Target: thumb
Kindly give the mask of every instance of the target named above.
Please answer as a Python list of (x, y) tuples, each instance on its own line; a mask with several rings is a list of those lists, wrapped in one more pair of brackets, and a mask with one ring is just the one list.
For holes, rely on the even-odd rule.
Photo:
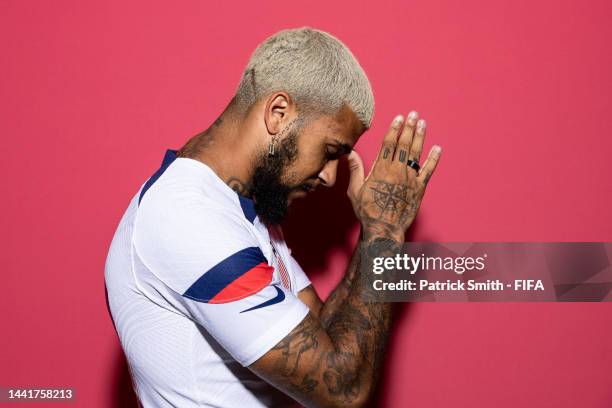
[(363, 162), (361, 158), (357, 152), (354, 150), (348, 155), (348, 161), (350, 176), (348, 187), (347, 194), (350, 198), (356, 198), (361, 188), (364, 183), (364, 167)]

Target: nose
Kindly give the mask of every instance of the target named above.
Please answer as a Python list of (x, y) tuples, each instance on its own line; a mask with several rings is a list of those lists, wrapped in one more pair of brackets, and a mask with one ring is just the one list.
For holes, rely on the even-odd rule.
[(320, 172), (318, 176), (324, 186), (328, 187), (332, 187), (335, 183), (337, 174), (338, 160), (332, 160), (327, 162)]

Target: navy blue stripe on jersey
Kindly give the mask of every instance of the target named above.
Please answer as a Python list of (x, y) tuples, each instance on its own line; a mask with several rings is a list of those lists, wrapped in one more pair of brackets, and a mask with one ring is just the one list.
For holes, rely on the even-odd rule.
[(212, 299), (220, 292), (242, 276), (263, 262), (267, 264), (267, 260), (259, 247), (249, 247), (233, 254), (216, 265), (202, 275), (183, 295), (193, 300), (207, 303)]
[(243, 213), (248, 220), (253, 224), (256, 217), (256, 214), (253, 200), (246, 197), (241, 196), (243, 195), (238, 195), (240, 203)]
[(177, 151), (168, 149), (165, 154), (162, 163), (161, 167), (149, 178), (143, 187), (140, 194), (138, 203), (140, 203), (143, 197), (146, 192), (161, 176), (169, 166), (176, 158)]

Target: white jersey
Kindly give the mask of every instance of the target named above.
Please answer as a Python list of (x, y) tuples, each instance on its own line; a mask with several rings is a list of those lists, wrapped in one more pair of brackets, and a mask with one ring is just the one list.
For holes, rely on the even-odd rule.
[(186, 158), (177, 158), (174, 150), (168, 150), (161, 167), (134, 196), (117, 229), (106, 261), (105, 278), (110, 312), (129, 366), (135, 390), (143, 407), (236, 407), (293, 406), (292, 401), (256, 376), (246, 368), (272, 348), (303, 320), (309, 310), (296, 294), (311, 283), (290, 253), (279, 229), (268, 229), (256, 216), (252, 200), (238, 195), (202, 162)]

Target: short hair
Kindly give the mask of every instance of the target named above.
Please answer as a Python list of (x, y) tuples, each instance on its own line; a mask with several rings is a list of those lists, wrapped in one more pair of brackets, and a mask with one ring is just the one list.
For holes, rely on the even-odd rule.
[(295, 102), (298, 112), (321, 114), (336, 114), (345, 104), (349, 106), (367, 130), (371, 125), (374, 109), (374, 99), (370, 83), (363, 69), (346, 45), (335, 37), (325, 32), (307, 27), (296, 29), (283, 30), (269, 37), (258, 46), (251, 56), (243, 73), (234, 99), (235, 103), (243, 109), (248, 109), (261, 98), (273, 92), (282, 90), (287, 92)]

